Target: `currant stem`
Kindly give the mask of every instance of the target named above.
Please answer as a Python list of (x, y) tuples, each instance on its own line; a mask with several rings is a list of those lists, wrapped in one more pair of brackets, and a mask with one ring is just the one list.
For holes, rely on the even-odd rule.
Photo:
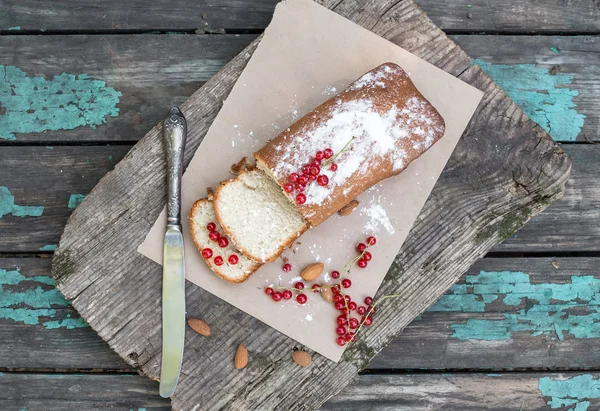
[(391, 295), (387, 295), (382, 297), (377, 301), (372, 304), (371, 305), (369, 311), (363, 316), (364, 320), (360, 322), (359, 326), (357, 329), (355, 333), (355, 337), (356, 337), (363, 326), (364, 322), (365, 322), (366, 318), (370, 316), (377, 305), (378, 305), (384, 300), (390, 298), (394, 298), (402, 296), (399, 294), (393, 294)]

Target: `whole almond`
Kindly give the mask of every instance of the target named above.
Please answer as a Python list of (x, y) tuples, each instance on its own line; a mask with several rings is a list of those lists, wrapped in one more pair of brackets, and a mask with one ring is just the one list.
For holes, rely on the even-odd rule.
[(195, 331), (199, 334), (207, 337), (211, 335), (211, 331), (209, 325), (205, 322), (202, 320), (194, 318), (192, 318), (188, 320), (188, 325)]
[(240, 344), (237, 349), (236, 352), (234, 360), (234, 365), (236, 369), (243, 369), (248, 363), (248, 352), (246, 348), (243, 344)]
[(292, 351), (292, 352), (291, 356), (295, 363), (303, 367), (305, 367), (311, 364), (312, 360), (311, 355), (308, 353), (304, 351)]
[(346, 216), (350, 215), (359, 204), (359, 200), (353, 200), (339, 210), (338, 213), (341, 216)]
[(302, 271), (301, 276), (305, 281), (312, 281), (318, 277), (322, 272), (324, 268), (324, 264), (322, 263), (315, 263), (308, 266)]
[(333, 300), (333, 293), (331, 289), (331, 287), (325, 285), (321, 287), (321, 295), (324, 300), (328, 302), (332, 302)]

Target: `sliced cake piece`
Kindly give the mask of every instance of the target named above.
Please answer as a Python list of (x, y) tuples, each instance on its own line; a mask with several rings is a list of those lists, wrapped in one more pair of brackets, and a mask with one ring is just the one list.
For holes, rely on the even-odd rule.
[[(190, 228), (193, 241), (200, 252), (204, 260), (214, 273), (225, 280), (235, 283), (239, 283), (244, 281), (262, 265), (247, 258), (235, 248), (233, 244), (227, 239), (228, 243), (225, 247), (221, 247), (218, 240), (209, 238), (211, 231), (208, 227), (209, 223), (213, 223), (215, 227), (214, 233), (219, 234), (219, 237), (224, 237), (224, 233), (222, 228), (216, 220), (213, 205), (213, 201), (209, 199), (200, 199), (194, 203), (190, 216)], [(225, 242), (221, 240), (221, 246)], [(213, 233), (213, 238), (217, 236)]]
[(276, 182), (260, 170), (255, 169), (241, 172), (238, 177), (221, 183), (217, 188), (214, 197), (214, 206), (216, 218), (237, 248), (250, 259), (262, 263), (275, 260), (285, 248), (292, 244), (309, 226)]

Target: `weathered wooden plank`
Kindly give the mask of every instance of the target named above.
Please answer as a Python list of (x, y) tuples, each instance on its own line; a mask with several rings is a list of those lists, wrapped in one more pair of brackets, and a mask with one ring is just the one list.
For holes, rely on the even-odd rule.
[[(0, 210), (9, 209), (13, 201), (16, 206), (30, 206), (35, 208), (27, 216), (17, 217), (10, 213), (0, 212), (0, 226), (3, 234), (0, 238), (0, 252), (26, 252), (49, 251), (57, 244), (65, 222), (80, 198), (89, 192), (102, 176), (113, 168), (132, 146), (82, 146), (76, 147), (56, 146), (52, 149), (43, 147), (6, 147), (0, 150), (0, 188)], [(494, 249), (494, 251), (532, 252), (541, 251), (568, 252), (573, 251), (600, 251), (600, 183), (597, 177), (600, 173), (600, 147), (596, 145), (567, 145), (563, 148), (574, 159), (573, 169), (564, 197), (532, 220), (516, 234)], [(44, 207), (41, 216), (35, 216), (36, 207)], [(14, 200), (6, 194), (14, 195)]]
[(0, 241), (0, 252), (27, 252), (52, 251), (56, 246), (61, 231), (69, 215), (84, 195), (88, 193), (98, 181), (122, 159), (130, 148), (129, 146), (90, 146), (86, 147), (50, 146), (36, 146), (34, 147), (5, 147), (0, 150), (0, 229), (2, 233)]
[(51, 258), (0, 258), (0, 336), (0, 368), (5, 369), (104, 369), (126, 371), (132, 371), (87, 324), (56, 289), (50, 274)]
[[(404, 369), (455, 370), (473, 369), (478, 370), (564, 369), (579, 370), (600, 368), (600, 354), (595, 348), (600, 341), (600, 309), (597, 304), (600, 284), (600, 276), (597, 272), (600, 258), (557, 258), (486, 259), (479, 260), (437, 303), (409, 325), (391, 344), (374, 357), (367, 369), (374, 370)], [(0, 368), (55, 369), (105, 369), (125, 371), (132, 369), (112, 351), (79, 316), (52, 286), (49, 259), (24, 258), (18, 259), (0, 259), (0, 336)]]
[(138, 375), (98, 374), (38, 374), (16, 373), (0, 373), (0, 408), (4, 411), (68, 411), (83, 410), (90, 411), (111, 409), (117, 411), (170, 411), (169, 400), (158, 396), (158, 383)]
[[(186, 297), (190, 315), (203, 315), (220, 331), (208, 340), (189, 333), (181, 381), (173, 400), (174, 409), (192, 408), (200, 404), (205, 408), (249, 409), (298, 409), (315, 408), (339, 390), (413, 319), (440, 296), (480, 256), (561, 195), (571, 167), (570, 160), (542, 129), (530, 122), (513, 102), (477, 67), (467, 68), (470, 60), (435, 27), (413, 3), (409, 0), (400, 2), (379, 1), (362, 4), (352, 1), (330, 2), (329, 7), (410, 50), (486, 92), (484, 99), (381, 289), (380, 294), (401, 293), (403, 297), (391, 301), (378, 312), (378, 326), (369, 329), (346, 352), (342, 361), (336, 365), (315, 354), (312, 369), (298, 369), (288, 358), (295, 343), (196, 287), (188, 285)], [(158, 378), (160, 341), (160, 268), (134, 251), (165, 203), (157, 194), (164, 191), (164, 154), (160, 142), (160, 127), (155, 127), (110, 174), (101, 181), (88, 198), (71, 216), (54, 259), (53, 272), (59, 286), (82, 315), (119, 354), (131, 363), (135, 357), (148, 377)], [(186, 162), (190, 159), (232, 85), (255, 48), (254, 42), (181, 106), (190, 124)], [(234, 372), (231, 358), (235, 346), (243, 341), (256, 361), (242, 371)]]
[[(163, 117), (165, 107), (172, 103), (178, 104), (188, 97), (256, 36), (246, 35), (195, 36), (191, 35), (95, 36), (0, 36), (0, 61), (9, 71), (19, 69), (28, 76), (0, 77), (0, 85), (15, 85), (20, 96), (45, 101), (43, 97), (56, 91), (31, 90), (31, 82), (43, 75), (48, 80), (63, 73), (74, 75), (85, 73), (107, 84), (101, 86), (90, 80), (69, 79), (61, 90), (84, 89), (95, 94), (104, 93), (96, 103), (98, 113), (82, 119), (58, 104), (34, 113), (23, 113), (21, 107), (16, 111), (21, 121), (8, 124), (0, 120), (0, 143), (6, 143), (12, 134), (19, 142), (36, 141), (136, 141)], [(559, 141), (600, 140), (600, 104), (595, 96), (600, 92), (600, 41), (597, 37), (479, 36), (452, 36), (457, 41), (516, 102)], [(66, 93), (61, 99), (89, 111), (87, 103), (72, 93)], [(7, 110), (21, 100), (0, 92), (0, 104)], [(40, 121), (53, 118), (50, 124)]]
[[(68, 30), (76, 31), (105, 30), (177, 30), (218, 32), (223, 29), (263, 29), (269, 23), (277, 0), (244, 1), (230, 0), (215, 3), (204, 0), (191, 2), (183, 0), (157, 0), (149, 4), (141, 0), (122, 2), (114, 0), (99, 3), (88, 0), (64, 1), (55, 1), (51, 4), (41, 4), (33, 0), (4, 0), (3, 12), (0, 16), (0, 30), (10, 33), (12, 29), (39, 31)], [(446, 31), (459, 32), (546, 33), (568, 32), (593, 34), (600, 32), (600, 13), (594, 0), (572, 0), (566, 3), (560, 0), (552, 0), (541, 2), (533, 0), (497, 0), (492, 2), (483, 0), (455, 0), (448, 2), (433, 0), (418, 0), (418, 4), (436, 24)]]
[(337, 395), (329, 400), (321, 409), (331, 411), (337, 410), (372, 411), (413, 411), (438, 410), (445, 411), (468, 410), (529, 411), (555, 409), (585, 411), (600, 408), (599, 373), (593, 372), (588, 374), (566, 373), (457, 374), (374, 375), (361, 375)]
[(0, 69), (5, 75), (0, 77), (0, 142), (17, 141), (134, 141), (141, 137), (164, 116), (164, 109), (172, 104), (180, 104), (254, 39), (255, 35), (204, 36), (198, 35), (92, 35), (88, 36), (0, 36)]
[(278, 0), (258, 0), (246, 1), (238, 0), (212, 1), (160, 0), (149, 3), (143, 0), (123, 1), (111, 0), (100, 3), (90, 0), (78, 0), (72, 1), (58, 0), (50, 4), (41, 4), (34, 1), (4, 0), (2, 5), (3, 11), (0, 17), (0, 30), (18, 30), (48, 31), (61, 30), (87, 31), (108, 30), (112, 31), (125, 30), (177, 30), (219, 32), (223, 29), (264, 29), (271, 20), (274, 8)]
[(597, 96), (600, 95), (600, 38), (590, 36), (476, 36), (462, 35), (452, 37), (499, 86), (503, 88), (512, 99), (523, 108), (524, 112), (551, 134), (556, 141), (571, 141), (600, 140), (600, 102)]
[(561, 258), (493, 259), (487, 258), (479, 261), (443, 296), (418, 319), (411, 323), (397, 339), (372, 360), (369, 369), (476, 369), (499, 370), (530, 369), (599, 369), (600, 357), (596, 349), (600, 340), (600, 276), (598, 269), (600, 258)]

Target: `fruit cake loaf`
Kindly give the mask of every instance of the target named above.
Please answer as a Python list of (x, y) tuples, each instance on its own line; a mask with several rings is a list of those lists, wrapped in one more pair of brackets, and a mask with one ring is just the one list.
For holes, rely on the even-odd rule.
[[(194, 203), (189, 217), (191, 234), (194, 243), (200, 252), (204, 260), (215, 274), (224, 279), (231, 282), (238, 283), (244, 281), (262, 265), (249, 259), (241, 253), (229, 242), (227, 238), (220, 235), (223, 231), (215, 217), (213, 203), (211, 196), (209, 194), (209, 198), (200, 199)], [(219, 243), (221, 237), (228, 241), (226, 245), (224, 239)]]
[(317, 226), (367, 189), (382, 180), (399, 173), (443, 136), (445, 129), (444, 120), (438, 112), (420, 93), (402, 68), (392, 63), (385, 63), (370, 71), (351, 84), (340, 94), (328, 100), (300, 119), (254, 154), (257, 166), (275, 180), (311, 226)]

